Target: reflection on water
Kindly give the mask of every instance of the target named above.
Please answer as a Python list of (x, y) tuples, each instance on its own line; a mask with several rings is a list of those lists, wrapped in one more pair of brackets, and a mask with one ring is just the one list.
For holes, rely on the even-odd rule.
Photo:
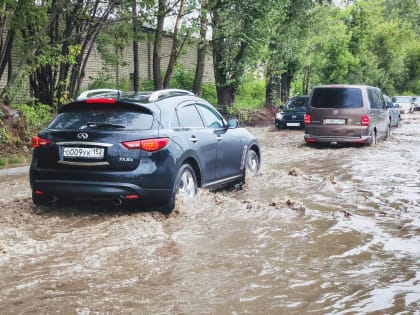
[(257, 128), (253, 130), (259, 137), (263, 147), (263, 162), (261, 172), (240, 191), (200, 192), (199, 198), (191, 204), (182, 206), (168, 217), (152, 212), (126, 212), (103, 205), (89, 205), (48, 210), (33, 208), (28, 197), (20, 202), (20, 212), (8, 210), (9, 201), (2, 202), (3, 216), (0, 220), (0, 239), (7, 251), (0, 255), (1, 314), (29, 313), (104, 314), (364, 314), (420, 314), (420, 220), (418, 214), (420, 207), (420, 120), (414, 120), (420, 113), (415, 113), (410, 121), (394, 131), (392, 139), (374, 147), (317, 149), (304, 146), (302, 131), (279, 131), (268, 128)]

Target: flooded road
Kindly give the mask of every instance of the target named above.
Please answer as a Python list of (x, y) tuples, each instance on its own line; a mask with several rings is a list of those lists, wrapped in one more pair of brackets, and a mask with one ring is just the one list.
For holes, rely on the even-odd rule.
[(192, 204), (181, 205), (168, 217), (156, 212), (129, 212), (104, 204), (79, 204), (51, 209), (35, 207), (31, 202), (27, 174), (19, 172), (1, 173), (0, 214), (0, 314), (359, 314), (420, 314), (420, 111), (403, 117), (401, 127), (392, 130), (392, 138), (373, 147), (311, 148), (303, 144), (303, 130), (276, 130), (271, 127), (250, 129), (261, 141), (263, 161), (259, 175), (251, 179), (243, 190), (210, 192), (202, 191)]

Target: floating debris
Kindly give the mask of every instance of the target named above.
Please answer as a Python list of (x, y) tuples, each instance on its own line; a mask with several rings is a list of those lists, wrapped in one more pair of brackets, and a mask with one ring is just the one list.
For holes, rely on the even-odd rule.
[(2, 241), (0, 241), (0, 253), (6, 253), (6, 247)]
[(288, 175), (293, 176), (300, 176), (304, 175), (304, 172), (300, 169), (296, 167), (293, 167), (288, 173)]

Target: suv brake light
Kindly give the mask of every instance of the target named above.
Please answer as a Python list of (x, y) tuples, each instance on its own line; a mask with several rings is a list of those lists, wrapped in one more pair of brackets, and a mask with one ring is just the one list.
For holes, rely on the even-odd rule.
[(123, 146), (130, 150), (133, 149), (140, 149), (149, 152), (153, 152), (158, 151), (164, 148), (169, 142), (169, 138), (154, 138), (152, 139), (147, 139), (122, 142)]
[(32, 137), (32, 147), (35, 149), (39, 147), (44, 147), (50, 145), (52, 142), (50, 140), (41, 138), (37, 136), (33, 136), (35, 137)]
[(310, 125), (311, 123), (311, 116), (309, 114), (305, 114), (304, 119), (305, 126), (306, 125)]
[(86, 99), (86, 101), (85, 102), (89, 104), (100, 103), (115, 104), (116, 102), (116, 100), (112, 98), (94, 98), (90, 99)]
[(370, 122), (370, 117), (367, 115), (363, 115), (361, 118), (361, 125), (364, 126), (369, 126)]

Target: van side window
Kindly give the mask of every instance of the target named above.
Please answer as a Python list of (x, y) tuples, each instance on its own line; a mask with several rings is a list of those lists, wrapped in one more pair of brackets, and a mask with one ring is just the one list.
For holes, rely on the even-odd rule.
[(378, 91), (376, 91), (378, 95), (380, 107), (381, 109), (385, 109), (386, 107), (386, 103), (385, 99), (382, 94), (383, 93), (381, 93)]
[(372, 89), (368, 89), (368, 94), (369, 102), (371, 106), (371, 108), (376, 109), (382, 109), (383, 107), (379, 93), (376, 90)]

